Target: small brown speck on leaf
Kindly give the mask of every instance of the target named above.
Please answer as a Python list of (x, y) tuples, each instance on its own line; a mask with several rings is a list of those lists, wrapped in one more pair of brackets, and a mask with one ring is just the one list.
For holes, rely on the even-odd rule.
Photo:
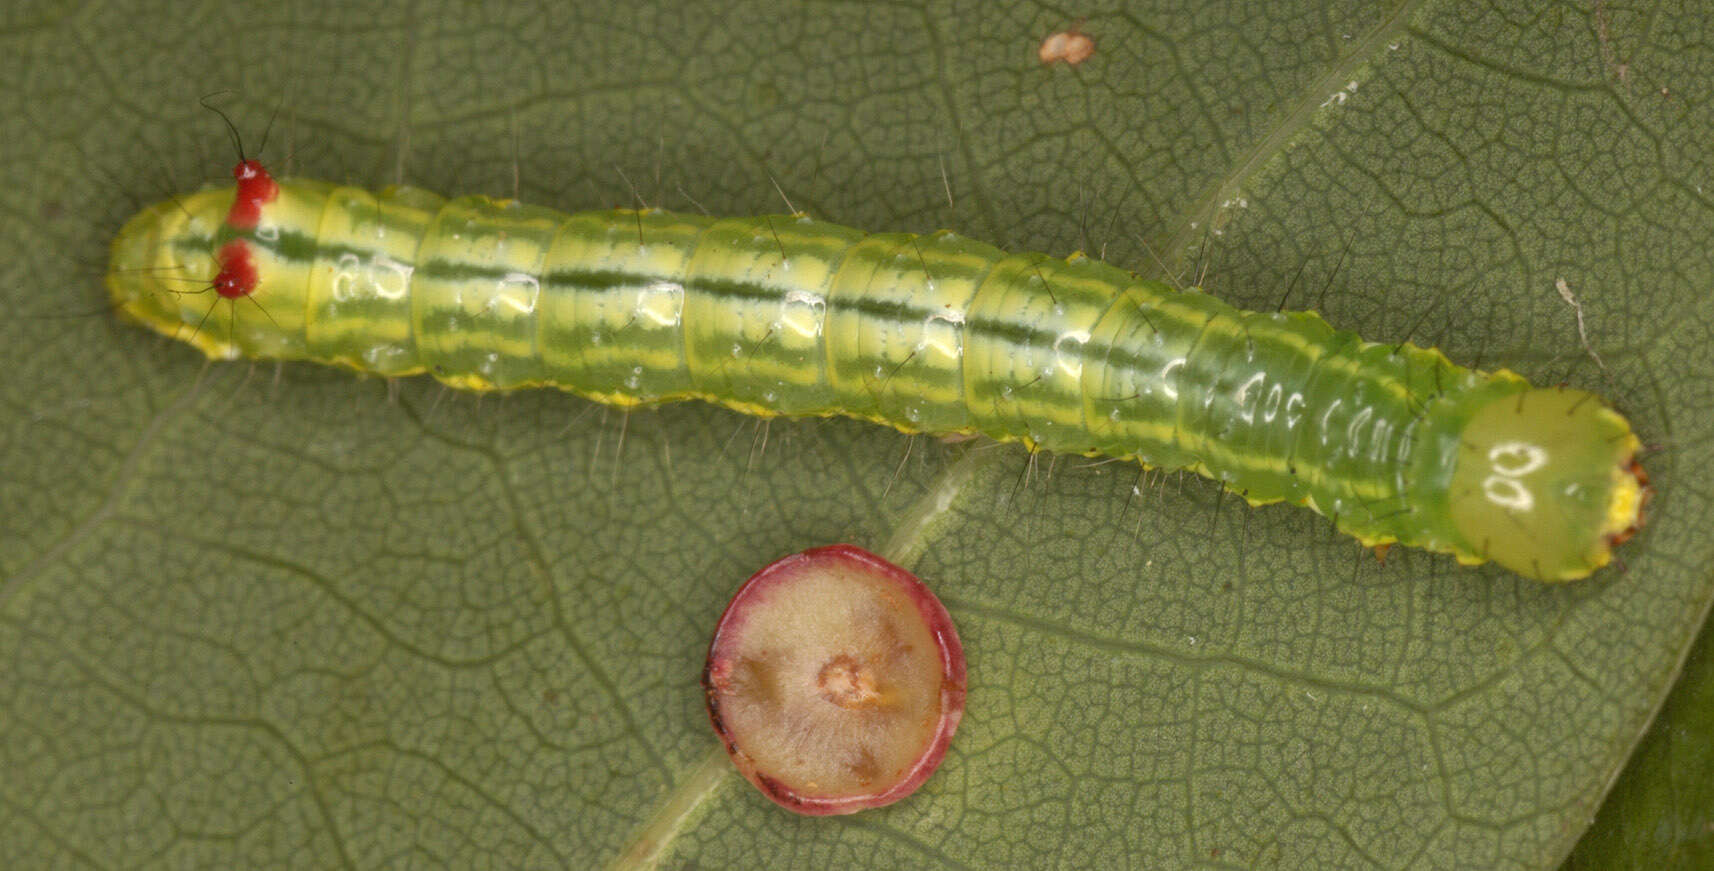
[(1043, 39), (1038, 48), (1038, 57), (1044, 65), (1051, 65), (1063, 61), (1069, 66), (1076, 66), (1089, 59), (1095, 52), (1096, 47), (1093, 38), (1080, 30), (1081, 20), (1071, 25), (1067, 30), (1054, 33)]

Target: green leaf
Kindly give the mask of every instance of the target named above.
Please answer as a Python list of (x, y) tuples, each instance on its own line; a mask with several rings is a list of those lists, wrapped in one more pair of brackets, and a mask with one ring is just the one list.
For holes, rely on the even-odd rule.
[(1696, 869), (1714, 867), (1714, 740), (1714, 634), (1704, 625), (1678, 684), (1602, 807), (1593, 824), (1564, 865), (1561, 871), (1621, 871), (1625, 869)]
[[(0, 241), (0, 618), (0, 865), (11, 867), (599, 866), (662, 859), (673, 867), (1554, 867), (1569, 852), (1659, 705), (1713, 597), (1708, 494), (1693, 473), (1714, 463), (1711, 200), (1704, 190), (1714, 64), (1697, 5), (1216, 2), (1086, 11), (1098, 53), (1079, 67), (1039, 65), (1035, 45), (1072, 14), (1024, 4), (620, 4), (608, 10), (487, 4), (201, 4), (185, 12), (123, 0), (96, 8), (18, 3), (4, 17), (0, 116), (9, 120)], [(550, 391), (483, 398), (300, 365), (213, 364), (111, 317), (100, 290), (107, 240), (138, 205), (225, 175), (235, 155), (199, 96), (224, 88), (235, 125), (277, 170), (358, 183), (510, 195), (568, 210), (636, 203), (738, 214), (794, 208), (872, 230), (956, 229), (1012, 248), (1096, 253), (1124, 266), (1194, 278), (1247, 307), (1313, 307), (1374, 339), (1439, 345), (1456, 360), (1596, 389), (1621, 404), (1656, 453), (1648, 529), (1620, 551), (1629, 569), (1554, 588), (1396, 548), (1383, 565), (1301, 508), (1248, 508), (1205, 481), (988, 445), (949, 445), (851, 421), (762, 421), (692, 404), (626, 415)], [(966, 642), (971, 687), (965, 722), (941, 771), (907, 802), (845, 819), (792, 818), (725, 771), (696, 686), (709, 630), (742, 578), (782, 553), (844, 539), (903, 559), (944, 597)]]

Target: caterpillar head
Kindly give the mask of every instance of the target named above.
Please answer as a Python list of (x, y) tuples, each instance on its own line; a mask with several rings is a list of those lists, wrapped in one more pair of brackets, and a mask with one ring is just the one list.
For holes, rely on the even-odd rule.
[[(215, 359), (229, 359), (270, 347), (269, 335), (276, 332), (277, 320), (255, 296), (263, 283), (265, 268), (276, 257), (257, 240), (276, 241), (277, 228), (263, 225), (263, 210), (280, 198), (281, 188), (258, 162), (245, 160), (234, 169), (235, 185), (215, 185), (153, 205), (130, 219), (114, 240), (107, 283), (112, 300), (124, 314), (164, 334), (187, 341)], [(214, 307), (223, 300), (234, 305), (217, 313)], [(241, 311), (235, 304), (240, 300), (249, 300)]]
[(1463, 431), (1450, 489), (1450, 516), (1456, 528), (1476, 553), (1523, 575), (1547, 582), (1582, 578), (1610, 562), (1612, 546), (1635, 533), (1648, 491), (1646, 478), (1635, 458), (1640, 443), (1624, 418), (1591, 393), (1570, 389), (1535, 388), (1492, 399), (1475, 410)]
[(225, 322), (209, 315), (211, 303), (219, 290), (212, 283), (222, 267), (216, 258), (219, 244), (215, 241), (233, 198), (230, 188), (209, 188), (152, 205), (131, 218), (114, 239), (106, 282), (111, 299), (123, 314), (166, 335), (183, 338), (217, 359), (235, 356), (234, 349), (224, 340)]

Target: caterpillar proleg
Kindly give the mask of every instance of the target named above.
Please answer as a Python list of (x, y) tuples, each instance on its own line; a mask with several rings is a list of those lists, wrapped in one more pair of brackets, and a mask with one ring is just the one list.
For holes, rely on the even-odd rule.
[[(1309, 312), (1251, 312), (1084, 257), (1009, 252), (950, 232), (871, 234), (797, 214), (713, 219), (653, 209), (565, 213), (479, 196), (448, 198), (408, 186), (372, 191), (302, 178), (214, 188), (151, 206), (128, 221), (113, 243), (108, 290), (125, 315), (216, 357), (309, 360), (389, 377), (426, 373), (454, 387), (481, 391), (550, 386), (619, 406), (698, 398), (757, 415), (852, 416), (916, 433), (974, 433), (1059, 452), (1133, 459), (1157, 469), (1194, 469), (1256, 504), (1284, 501), (1307, 505), (1368, 546), (1397, 543), (1453, 555), (1467, 565), (1492, 560), (1526, 577), (1554, 581), (1581, 578), (1609, 562), (1613, 546), (1636, 531), (1647, 489), (1629, 422), (1593, 393), (1532, 386), (1515, 373), (1460, 368), (1435, 349), (1366, 342)], [(220, 295), (254, 299), (223, 319), (167, 279), (230, 277), (237, 262), (254, 272), (241, 293), (222, 283)]]

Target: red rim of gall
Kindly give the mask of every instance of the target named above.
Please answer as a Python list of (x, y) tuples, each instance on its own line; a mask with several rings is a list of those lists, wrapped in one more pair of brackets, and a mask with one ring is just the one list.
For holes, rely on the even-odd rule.
[[(738, 590), (722, 614), (712, 640), (702, 678), (711, 723), (740, 772), (775, 803), (804, 815), (838, 815), (889, 804), (910, 795), (934, 772), (944, 758), (962, 716), (967, 688), (963, 650), (948, 612), (930, 590), (911, 573), (862, 548), (846, 543), (810, 549), (775, 561), (751, 576)], [(760, 769), (722, 715), (721, 687), (735, 665), (731, 656), (735, 637), (748, 622), (745, 613), (765, 591), (803, 576), (804, 571), (831, 564), (854, 568), (897, 587), (915, 608), (915, 615), (934, 642), (940, 671), (939, 712), (935, 727), (912, 763), (894, 778), (872, 791), (837, 794), (806, 794)]]

